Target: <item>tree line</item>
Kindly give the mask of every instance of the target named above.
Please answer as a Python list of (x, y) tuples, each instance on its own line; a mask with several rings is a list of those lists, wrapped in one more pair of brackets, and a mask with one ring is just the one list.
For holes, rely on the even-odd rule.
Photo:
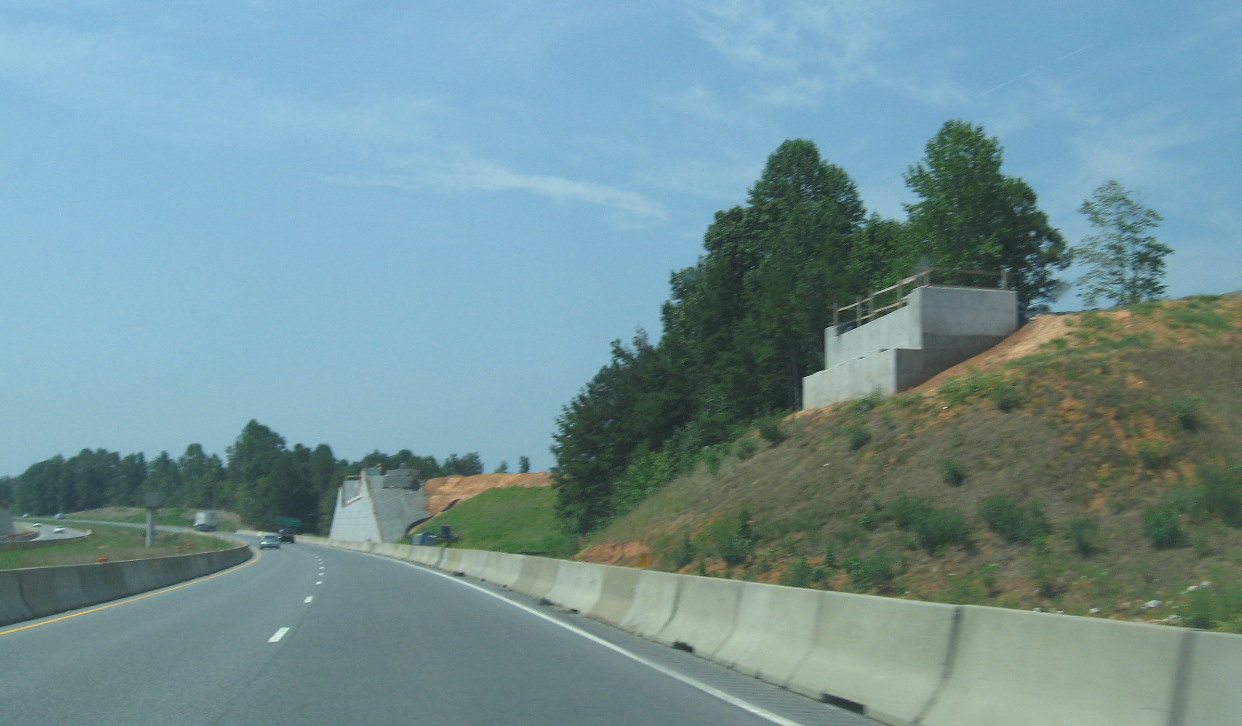
[[(866, 210), (853, 180), (843, 168), (824, 160), (810, 139), (786, 140), (772, 153), (744, 203), (716, 213), (704, 236), (704, 252), (694, 265), (671, 273), (669, 298), (661, 307), (662, 336), (655, 342), (641, 329), (627, 342), (613, 340), (609, 361), (560, 412), (552, 442), (557, 514), (568, 531), (586, 534), (608, 522), (760, 419), (799, 408), (802, 378), (823, 368), (823, 332), (835, 309), (928, 267), (1005, 272), (1024, 313), (1042, 312), (1065, 287), (1054, 275), (1068, 267), (1075, 253), (1038, 207), (1036, 194), (1025, 181), (1002, 172), (1003, 147), (980, 126), (954, 119), (944, 124), (903, 178), (917, 200), (905, 206), (905, 220), (887, 219)], [(1115, 263), (1118, 226), (1102, 211), (1090, 219), (1106, 227), (1101, 237), (1089, 239), (1080, 259), (1101, 264)], [(1163, 292), (1158, 282), (1154, 287), (1131, 284), (1117, 298), (1129, 302), (1135, 293)], [(1164, 268), (1149, 256), (1137, 256), (1158, 279)], [(1118, 273), (1109, 269), (1086, 282), (1117, 281)]]
[(223, 456), (208, 454), (200, 444), (190, 444), (179, 458), (164, 452), (149, 460), (141, 453), (123, 455), (102, 449), (85, 449), (71, 457), (56, 456), (33, 465), (17, 477), (0, 477), (0, 503), (11, 502), (16, 511), (46, 514), (87, 510), (110, 506), (143, 506), (145, 492), (159, 493), (161, 505), (235, 511), (251, 526), (273, 528), (276, 516), (301, 519), (306, 532), (328, 533), (334, 509), (336, 492), (345, 476), (357, 475), (363, 468), (416, 469), (424, 479), (442, 476), (482, 474), (484, 468), (479, 453), (450, 454), (441, 461), (403, 449), (392, 455), (374, 451), (355, 462), (337, 458), (326, 443), (310, 448), (298, 443), (289, 448), (283, 436), (251, 419)]

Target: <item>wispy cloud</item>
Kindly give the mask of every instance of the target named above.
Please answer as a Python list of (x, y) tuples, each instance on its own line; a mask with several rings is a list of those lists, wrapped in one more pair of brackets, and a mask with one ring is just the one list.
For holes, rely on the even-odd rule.
[(751, 83), (757, 88), (748, 93), (749, 102), (756, 107), (788, 108), (813, 106), (822, 103), (830, 94), (861, 85), (871, 85), (932, 105), (945, 105), (959, 101), (965, 94), (950, 80), (928, 73), (896, 71), (886, 61), (894, 39), (891, 26), (907, 11), (902, 0), (856, 0), (769, 2), (762, 0), (690, 0), (691, 16), (697, 24), (699, 36), (720, 54), (756, 76)]
[(496, 163), (482, 160), (470, 160), (449, 164), (435, 163), (419, 164), (425, 168), (415, 173), (365, 174), (342, 176), (324, 177), (324, 181), (359, 186), (374, 186), (416, 191), (428, 190), (451, 191), (520, 191), (562, 203), (584, 203), (618, 210), (637, 220), (654, 223), (663, 222), (668, 216), (662, 205), (640, 194), (595, 182), (548, 175), (521, 173)]

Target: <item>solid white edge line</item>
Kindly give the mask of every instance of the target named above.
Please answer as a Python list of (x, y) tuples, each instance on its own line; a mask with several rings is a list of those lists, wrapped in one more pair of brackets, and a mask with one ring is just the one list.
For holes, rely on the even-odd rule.
[(290, 629), (289, 627), (282, 627), (275, 632), (268, 640), (269, 643), (274, 643), (278, 642), (287, 634)]
[(582, 637), (722, 701), (780, 726), (803, 726), (800, 722), (791, 720), (731, 695), (725, 692), (654, 662), (568, 623), (561, 621), (522, 603), (507, 598), (456, 576), (409, 562), (370, 553), (360, 553), (399, 563), (449, 580), (476, 590), (484, 594), (523, 610), (533, 615)]

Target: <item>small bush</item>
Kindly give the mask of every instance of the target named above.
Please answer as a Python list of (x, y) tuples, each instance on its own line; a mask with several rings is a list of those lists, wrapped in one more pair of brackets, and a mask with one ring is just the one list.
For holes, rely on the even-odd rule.
[(1180, 426), (1187, 431), (1196, 431), (1202, 428), (1203, 422), (1200, 415), (1202, 400), (1196, 397), (1172, 399), (1167, 405)]
[(757, 426), (760, 436), (765, 440), (774, 445), (782, 443), (787, 437), (781, 425), (781, 417), (777, 416), (771, 416), (760, 421)]
[(867, 512), (859, 516), (858, 523), (864, 530), (873, 531), (877, 528), (879, 523), (876, 515), (870, 512)]
[(794, 587), (808, 587), (812, 581), (812, 569), (805, 557), (800, 557), (790, 564), (781, 575), (779, 584)]
[(1074, 551), (1082, 557), (1089, 557), (1098, 550), (1098, 523), (1095, 518), (1085, 515), (1073, 517), (1066, 525), (1066, 535)]
[(1006, 412), (1019, 408), (1023, 402), (1022, 395), (1015, 386), (1007, 382), (1002, 381), (995, 384), (991, 389), (989, 395), (999, 410)]
[(1211, 465), (1199, 467), (1198, 474), (1202, 489), (1203, 505), (1206, 510), (1220, 518), (1225, 524), (1235, 527), (1242, 526), (1242, 468), (1236, 466), (1228, 468)]
[(852, 424), (845, 427), (845, 433), (847, 437), (849, 448), (855, 451), (860, 449), (868, 443), (871, 439), (871, 434), (868, 428), (862, 424)]
[(921, 545), (929, 552), (934, 554), (946, 546), (962, 546), (969, 543), (971, 532), (970, 526), (961, 510), (954, 507), (932, 510), (928, 517), (913, 528), (914, 533), (918, 536)]
[(858, 415), (863, 415), (878, 407), (882, 403), (884, 396), (878, 391), (873, 392), (852, 402), (849, 407), (849, 411), (853, 414)]
[(889, 505), (887, 516), (899, 527), (903, 529), (911, 529), (915, 523), (924, 520), (934, 507), (929, 499), (911, 496), (903, 493), (897, 496)]
[(679, 570), (687, 566), (694, 560), (696, 552), (695, 547), (688, 535), (683, 534), (683, 538), (674, 552), (673, 562), (675, 569)]
[(744, 437), (736, 442), (734, 451), (739, 459), (746, 460), (752, 457), (757, 451), (759, 447), (759, 443), (756, 439), (749, 437)]
[(1156, 441), (1139, 441), (1137, 448), (1138, 456), (1144, 468), (1151, 470), (1156, 470), (1164, 468), (1169, 464), (1170, 458), (1169, 448), (1166, 444)]
[(942, 460), (940, 464), (941, 477), (945, 483), (951, 486), (959, 486), (964, 482), (967, 476), (965, 466), (959, 461), (951, 458)]
[(750, 521), (751, 517), (749, 510), (744, 509), (739, 513), (737, 527), (718, 543), (719, 554), (728, 565), (735, 565), (740, 564), (750, 557), (753, 552), (755, 544), (755, 539)]
[(979, 515), (992, 530), (1007, 540), (1021, 544), (1029, 544), (1051, 532), (1051, 526), (1038, 503), (1032, 501), (1023, 506), (1003, 494), (985, 498), (979, 505)]
[(835, 551), (833, 547), (830, 545), (826, 547), (825, 552), (823, 566), (829, 569), (835, 569), (837, 566), (837, 560)]
[(963, 545), (968, 543), (971, 535), (971, 529), (963, 513), (956, 508), (936, 509), (929, 499), (914, 497), (903, 494), (892, 500), (887, 515), (900, 527), (913, 533), (921, 546), (933, 553), (948, 545)]
[(875, 588), (886, 590), (894, 578), (896, 561), (894, 557), (885, 551), (880, 551), (870, 556), (860, 557), (852, 557), (845, 562), (844, 566), (853, 584), (860, 590), (868, 590)]
[(1155, 548), (1162, 549), (1184, 546), (1186, 540), (1186, 533), (1180, 528), (1177, 511), (1167, 506), (1152, 506), (1145, 510), (1143, 518), (1143, 531)]

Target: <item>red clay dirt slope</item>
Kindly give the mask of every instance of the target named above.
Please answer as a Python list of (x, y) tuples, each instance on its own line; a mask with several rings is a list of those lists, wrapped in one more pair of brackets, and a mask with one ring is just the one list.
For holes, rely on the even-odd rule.
[(506, 487), (547, 487), (552, 484), (549, 472), (531, 472), (533, 473), (487, 474), (467, 476), (452, 476), (429, 479), (424, 483), (425, 509), (429, 515), (437, 515), (461, 501), (469, 499), (490, 489)]

